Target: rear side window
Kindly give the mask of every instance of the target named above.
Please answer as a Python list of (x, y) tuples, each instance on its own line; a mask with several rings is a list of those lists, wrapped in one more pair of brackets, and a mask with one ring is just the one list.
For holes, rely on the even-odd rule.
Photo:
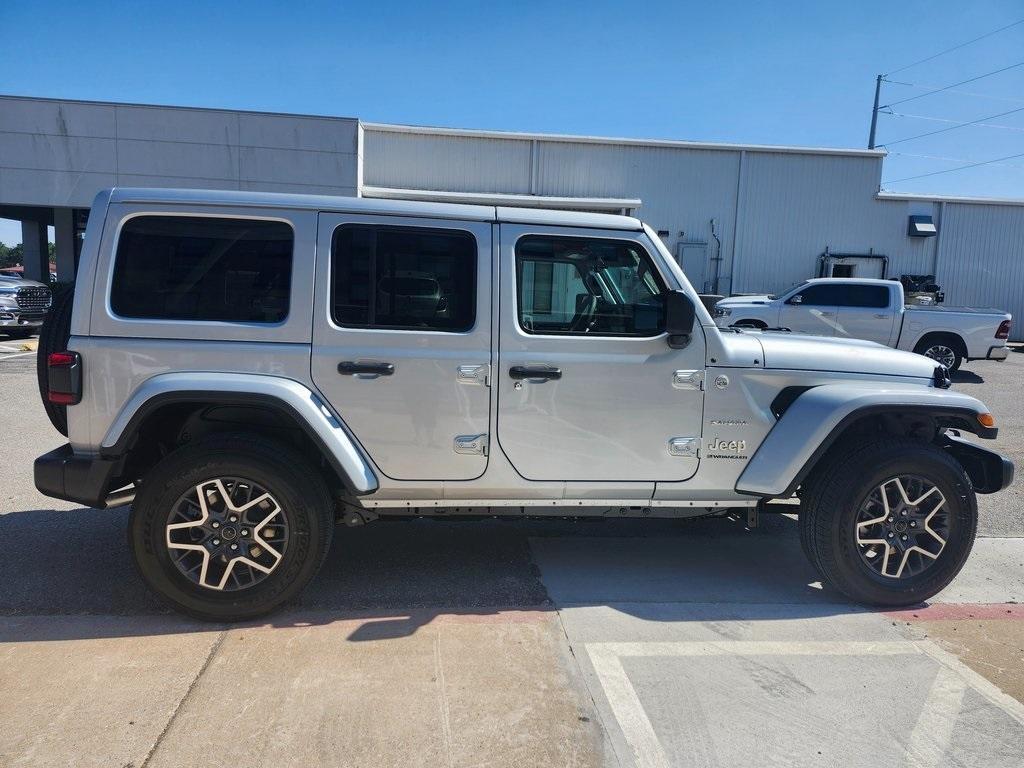
[(126, 318), (263, 323), (280, 323), (288, 316), (294, 240), (293, 228), (283, 222), (201, 217), (167, 216), (138, 216), (124, 222), (118, 242), (110, 299), (112, 312)]
[(889, 306), (889, 288), (880, 285), (856, 284), (847, 287), (839, 305), (840, 306), (871, 308), (884, 308)]
[(462, 332), (470, 330), (475, 323), (477, 246), (475, 238), (465, 231), (359, 225), (342, 225), (335, 230), (332, 245), (332, 318), (337, 325), (348, 327)]

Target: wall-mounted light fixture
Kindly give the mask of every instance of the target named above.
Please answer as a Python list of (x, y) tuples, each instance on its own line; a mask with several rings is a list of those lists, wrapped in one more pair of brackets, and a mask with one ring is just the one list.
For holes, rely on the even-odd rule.
[(908, 236), (913, 237), (933, 237), (937, 235), (937, 229), (934, 223), (931, 215), (909, 215)]

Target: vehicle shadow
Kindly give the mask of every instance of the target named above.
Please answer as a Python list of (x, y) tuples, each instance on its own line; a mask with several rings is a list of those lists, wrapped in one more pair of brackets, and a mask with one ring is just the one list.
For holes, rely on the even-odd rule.
[(950, 378), (953, 383), (960, 383), (981, 384), (985, 382), (985, 379), (973, 371), (969, 371), (962, 369), (952, 372)]
[[(441, 617), (514, 617), (567, 605), (607, 605), (628, 613), (676, 621), (699, 604), (703, 620), (744, 618), (740, 605), (761, 605), (763, 609), (748, 611), (748, 619), (837, 615), (864, 611), (821, 585), (800, 551), (794, 518), (781, 515), (763, 515), (764, 526), (751, 531), (738, 519), (674, 520), (627, 519), (584, 521), (553, 519), (418, 520), (382, 521), (355, 529), (340, 529), (325, 565), (298, 603), (250, 625), (284, 627), (355, 621), (349, 640), (360, 641), (405, 637)], [(169, 611), (144, 587), (131, 561), (125, 534), (127, 509), (37, 510), (0, 515), (0, 537), (5, 555), (0, 562), (0, 642), (220, 631), (224, 626), (192, 621)]]

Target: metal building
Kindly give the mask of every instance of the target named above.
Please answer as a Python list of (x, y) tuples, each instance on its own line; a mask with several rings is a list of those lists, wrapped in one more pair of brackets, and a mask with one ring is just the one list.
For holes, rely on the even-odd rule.
[[(818, 274), (898, 277), (903, 274), (935, 274), (948, 303), (998, 307), (1024, 319), (1024, 200), (992, 200), (879, 193), (884, 152), (525, 134), (362, 123), (355, 119), (0, 97), (0, 217), (21, 218), (27, 246), (47, 222), (57, 225), (58, 271), (66, 278), (74, 271), (73, 245), (84, 221), (83, 211), (99, 188), (116, 185), (230, 188), (523, 205), (635, 213), (659, 231), (700, 291), (721, 293), (774, 292)], [(1017, 321), (1011, 338), (1024, 341), (1024, 323)]]

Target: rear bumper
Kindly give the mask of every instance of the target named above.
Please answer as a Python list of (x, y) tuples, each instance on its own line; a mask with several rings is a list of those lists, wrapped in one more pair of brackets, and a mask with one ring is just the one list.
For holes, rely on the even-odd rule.
[(1013, 479), (1015, 468), (1011, 460), (1004, 456), (967, 440), (947, 433), (945, 438), (943, 447), (962, 465), (970, 477), (976, 492), (985, 494), (998, 492), (1009, 486)]
[(34, 463), (34, 482), (37, 489), (46, 496), (79, 503), (93, 507), (104, 507), (119, 460), (76, 456), (68, 443), (37, 458)]
[(1008, 348), (1005, 344), (1001, 346), (994, 346), (989, 349), (985, 359), (1002, 361), (1008, 358)]

